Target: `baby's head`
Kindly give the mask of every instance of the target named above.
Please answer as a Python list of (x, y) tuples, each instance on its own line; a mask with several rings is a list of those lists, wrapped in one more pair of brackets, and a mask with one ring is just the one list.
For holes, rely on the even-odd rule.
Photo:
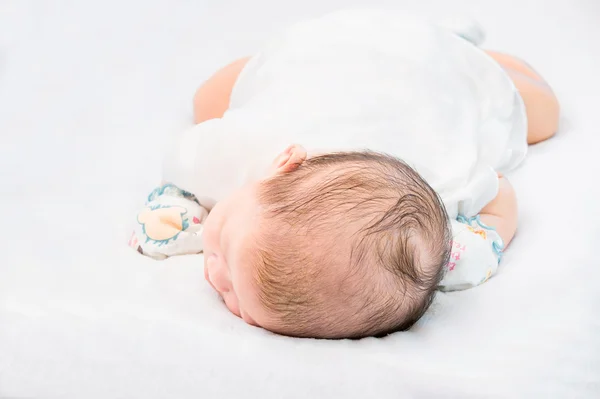
[(220, 294), (231, 311), (248, 322), (282, 334), (302, 337), (345, 338), (383, 335), (395, 331), (408, 329), (424, 314), (431, 302), (449, 256), (451, 238), (446, 212), (437, 194), (413, 169), (394, 157), (370, 152), (333, 153), (309, 158), (300, 146), (292, 146), (275, 160), (270, 175), (266, 179), (249, 185), (214, 207), (205, 223), (204, 239), (206, 279)]

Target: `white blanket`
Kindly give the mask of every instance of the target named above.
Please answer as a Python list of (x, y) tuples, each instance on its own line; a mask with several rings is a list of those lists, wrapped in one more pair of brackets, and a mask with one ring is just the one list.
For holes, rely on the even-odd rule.
[[(267, 36), (293, 21), (354, 3), (340, 0), (292, 2), (270, 0), (203, 2), (156, 0), (58, 2), (6, 0), (0, 4), (0, 169), (3, 182), (0, 192), (0, 397), (79, 398), (216, 398), (455, 397), (596, 397), (600, 395), (600, 264), (596, 250), (600, 236), (600, 191), (598, 183), (600, 56), (595, 39), (600, 36), (598, 3), (593, 0), (571, 3), (548, 0), (540, 10), (537, 1), (422, 1), (419, 11), (469, 11), (487, 29), (487, 47), (521, 55), (552, 83), (563, 104), (562, 130), (553, 140), (531, 148), (525, 163), (510, 176), (520, 196), (520, 231), (505, 256), (498, 275), (482, 286), (463, 292), (439, 295), (430, 312), (410, 332), (357, 341), (316, 341), (280, 337), (247, 325), (230, 314), (204, 281), (201, 256), (175, 257), (158, 263), (127, 248), (132, 216), (160, 174), (165, 135), (191, 125), (191, 100), (195, 87), (213, 71), (238, 56), (253, 53)], [(414, 2), (392, 2), (397, 7)]]

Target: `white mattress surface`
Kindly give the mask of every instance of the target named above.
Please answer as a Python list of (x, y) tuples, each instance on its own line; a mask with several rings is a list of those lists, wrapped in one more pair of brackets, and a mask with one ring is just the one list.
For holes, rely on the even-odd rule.
[(377, 339), (330, 341), (291, 339), (251, 327), (230, 314), (204, 280), (201, 256), (178, 257), (159, 262), (143, 257), (126, 246), (136, 208), (159, 180), (165, 137), (191, 124), (191, 101), (195, 88), (217, 68), (239, 56), (253, 53), (267, 36), (293, 21), (364, 1), (322, 0), (291, 2), (272, 0), (199, 0), (61, 1), (5, 0), (0, 3), (0, 265), (0, 398), (335, 398), (600, 397), (600, 190), (600, 46), (600, 3), (593, 0), (539, 2), (535, 0), (379, 1), (369, 3), (424, 12), (475, 16), (489, 34), (483, 47), (509, 52), (524, 58), (552, 84), (564, 107), (560, 133), (551, 140), (531, 148), (525, 163), (510, 175), (520, 198), (520, 224), (517, 236), (506, 253), (499, 274), (484, 285), (468, 291), (439, 295), (431, 310), (411, 331)]

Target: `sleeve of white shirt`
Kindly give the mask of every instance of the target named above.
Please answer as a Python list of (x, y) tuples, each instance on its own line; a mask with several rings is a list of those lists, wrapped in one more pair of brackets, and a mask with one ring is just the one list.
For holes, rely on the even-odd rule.
[(444, 291), (451, 291), (468, 289), (483, 283), (496, 273), (504, 248), (504, 244), (501, 238), (494, 228), (487, 226), (480, 221), (479, 215), (468, 219), (461, 216), (451, 222), (453, 238), (450, 260), (446, 266), (446, 273), (438, 289)]
[(226, 174), (232, 169), (223, 167), (233, 160), (229, 158), (231, 153), (227, 147), (229, 145), (223, 132), (223, 124), (221, 119), (211, 119), (196, 125), (170, 138), (163, 162), (163, 182), (172, 184), (181, 189), (191, 193), (195, 196), (200, 204), (208, 210), (212, 209), (217, 200), (223, 196), (223, 186), (221, 182), (232, 178)]
[(204, 181), (198, 173), (204, 171), (200, 164), (203, 145), (203, 140), (206, 135), (201, 132), (216, 122), (208, 121), (176, 134), (170, 138), (166, 148), (166, 153), (163, 162), (163, 181), (172, 184), (197, 196), (201, 195), (199, 191), (198, 183)]

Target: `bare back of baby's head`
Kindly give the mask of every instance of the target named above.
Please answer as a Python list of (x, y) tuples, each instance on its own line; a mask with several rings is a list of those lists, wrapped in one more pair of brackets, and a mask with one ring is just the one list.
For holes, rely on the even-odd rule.
[(295, 171), (278, 175), (262, 183), (258, 194), (264, 212), (258, 231), (254, 278), (260, 302), (276, 323), (275, 331), (283, 334), (303, 337), (348, 338), (385, 335), (391, 332), (408, 329), (423, 315), (433, 300), (436, 288), (442, 277), (443, 265), (448, 261), (451, 237), (446, 211), (436, 192), (408, 165), (394, 157), (372, 152), (330, 153), (310, 158)]

